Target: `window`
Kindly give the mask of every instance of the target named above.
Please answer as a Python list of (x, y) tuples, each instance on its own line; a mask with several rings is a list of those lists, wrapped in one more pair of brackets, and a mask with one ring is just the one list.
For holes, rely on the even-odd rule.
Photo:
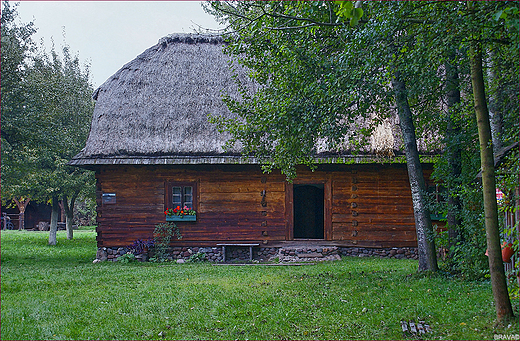
[(446, 196), (447, 196), (446, 189), (442, 185), (436, 184), (430, 184), (427, 189), (430, 203), (430, 209), (431, 217), (432, 221), (436, 221), (445, 220), (446, 216), (442, 212), (442, 208), (446, 205), (447, 201)]
[(168, 183), (166, 187), (167, 194), (166, 203), (166, 208), (175, 208), (178, 206), (183, 207), (187, 207), (192, 209), (197, 210), (196, 205), (196, 183)]
[(434, 203), (436, 203), (441, 204), (446, 203), (446, 190), (443, 185), (435, 184), (429, 184), (427, 189), (430, 200)]

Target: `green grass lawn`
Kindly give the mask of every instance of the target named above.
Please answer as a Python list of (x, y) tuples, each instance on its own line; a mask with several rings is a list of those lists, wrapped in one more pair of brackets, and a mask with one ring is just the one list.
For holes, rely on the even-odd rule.
[[(302, 266), (214, 266), (210, 264), (131, 263), (125, 264), (108, 262), (92, 264), (96, 252), (95, 231), (75, 231), (75, 240), (66, 240), (64, 232), (58, 232), (58, 246), (47, 246), (48, 233), (3, 231), (1, 237), (1, 340), (106, 339), (227, 339), (405, 339), (414, 337), (402, 334), (400, 320), (424, 320), (434, 329), (425, 339), (493, 339), (495, 334), (519, 334), (518, 321), (510, 327), (494, 327), (494, 310), (490, 284), (486, 282), (465, 282), (440, 276), (420, 276), (416, 274), (417, 262), (408, 260), (345, 258), (341, 261)], [(518, 301), (514, 309), (518, 313)]]

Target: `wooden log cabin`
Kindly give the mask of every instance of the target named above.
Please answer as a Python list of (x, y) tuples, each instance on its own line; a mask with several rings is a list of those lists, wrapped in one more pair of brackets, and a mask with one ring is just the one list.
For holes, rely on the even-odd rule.
[[(95, 170), (97, 182), (97, 247), (124, 247), (139, 239), (151, 238), (155, 225), (165, 221), (165, 210), (179, 204), (192, 206), (197, 212), (196, 222), (177, 222), (183, 238), (172, 242), (177, 246), (215, 247), (223, 243), (254, 243), (268, 247), (278, 247), (299, 241), (317, 241), (322, 245), (333, 245), (341, 247), (391, 248), (413, 247), (417, 246), (410, 187), (403, 157), (382, 158), (370, 153), (359, 157), (347, 154), (320, 156), (318, 168), (313, 172), (302, 166), (298, 169), (297, 178), (290, 184), (280, 172), (264, 173), (254, 158), (241, 156), (240, 150), (223, 150), (229, 135), (219, 132), (208, 120), (208, 115), (231, 115), (221, 98), (222, 93), (238, 97), (238, 90), (229, 68), (229, 57), (222, 52), (224, 42), (221, 37), (198, 35), (177, 34), (163, 38), (155, 45), (124, 66), (94, 92), (96, 103), (89, 137), (84, 148), (69, 164)], [(396, 127), (389, 127), (391, 148), (398, 156), (400, 141)], [(432, 168), (425, 164), (425, 174)]]

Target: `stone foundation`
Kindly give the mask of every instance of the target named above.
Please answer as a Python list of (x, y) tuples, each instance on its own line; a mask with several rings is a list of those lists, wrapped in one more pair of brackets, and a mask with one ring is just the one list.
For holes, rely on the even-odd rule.
[(418, 259), (417, 248), (370, 248), (352, 247), (347, 248), (341, 248), (341, 256), (367, 257), (389, 258), (402, 259)]
[(341, 260), (340, 250), (337, 246), (319, 247), (314, 246), (312, 247), (283, 247), (279, 249), (279, 262), (301, 262), (320, 261), (324, 261)]
[[(253, 261), (260, 262), (295, 262), (326, 261), (339, 260), (342, 256), (355, 257), (370, 257), (404, 259), (418, 259), (417, 248), (365, 248), (361, 247), (313, 246), (302, 246), (298, 247), (253, 247)], [(194, 255), (200, 253), (204, 254), (207, 261), (214, 262), (223, 262), (222, 247), (170, 247), (168, 260), (182, 263), (190, 259)], [(128, 247), (103, 247), (98, 249), (95, 262), (106, 261), (115, 261), (130, 250)], [(227, 246), (226, 262), (245, 262), (249, 261), (249, 247), (231, 247)], [(141, 261), (147, 261), (147, 255), (140, 255), (135, 257)]]

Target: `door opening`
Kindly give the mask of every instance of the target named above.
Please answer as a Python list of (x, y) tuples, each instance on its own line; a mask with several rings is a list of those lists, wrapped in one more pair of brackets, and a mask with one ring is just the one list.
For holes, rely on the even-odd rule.
[(293, 189), (294, 217), (294, 227), (293, 234), (294, 238), (315, 239), (324, 239), (324, 184), (303, 184), (301, 185), (294, 185)]

